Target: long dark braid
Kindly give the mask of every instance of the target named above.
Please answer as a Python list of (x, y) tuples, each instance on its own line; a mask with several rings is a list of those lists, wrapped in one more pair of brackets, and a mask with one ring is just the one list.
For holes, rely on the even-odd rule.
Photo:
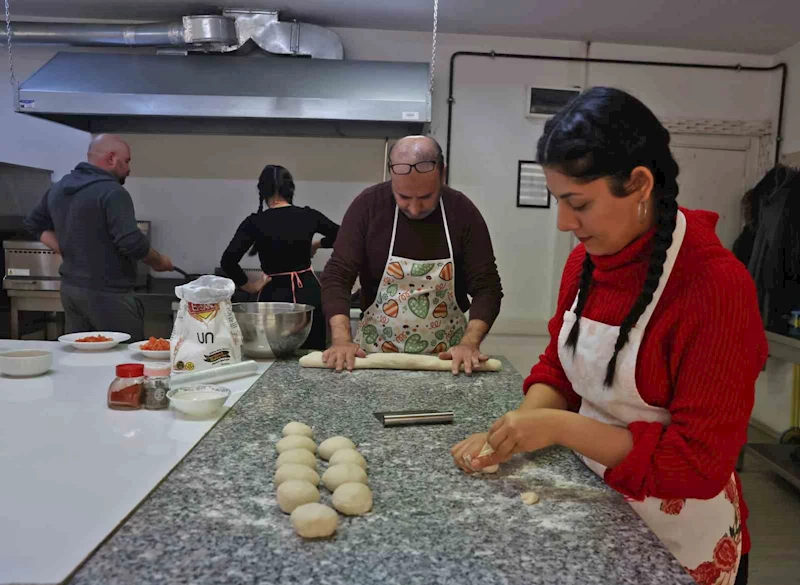
[[(601, 178), (608, 179), (613, 196), (629, 197), (628, 182), (635, 167), (647, 167), (654, 178), (653, 194), (656, 229), (647, 273), (642, 290), (633, 306), (621, 324), (613, 355), (607, 366), (604, 382), (607, 388), (613, 384), (619, 351), (627, 344), (631, 331), (652, 301), (664, 269), (667, 251), (672, 243), (678, 212), (678, 166), (669, 150), (670, 134), (650, 110), (638, 99), (618, 89), (598, 87), (585, 91), (548, 122), (537, 146), (537, 161), (542, 165), (556, 170), (579, 181), (588, 183)], [(569, 333), (566, 344), (575, 353), (580, 333), (580, 318), (590, 293), (594, 263), (587, 252), (580, 277), (578, 298), (575, 309), (576, 321)]]
[(673, 233), (676, 225), (678, 206), (676, 199), (672, 197), (662, 197), (657, 199), (657, 227), (653, 240), (653, 249), (649, 261), (648, 269), (642, 291), (630, 311), (621, 324), (613, 355), (608, 364), (604, 383), (607, 388), (613, 384), (615, 374), (618, 354), (628, 341), (630, 332), (652, 301), (661, 277), (668, 250), (673, 240)]
[(576, 320), (567, 338), (566, 345), (575, 353), (580, 332), (580, 316), (584, 308), (589, 295), (589, 290), (591, 286), (591, 282), (594, 266), (591, 256), (587, 253), (583, 263), (583, 267), (579, 283), (579, 287), (578, 298), (575, 309)]

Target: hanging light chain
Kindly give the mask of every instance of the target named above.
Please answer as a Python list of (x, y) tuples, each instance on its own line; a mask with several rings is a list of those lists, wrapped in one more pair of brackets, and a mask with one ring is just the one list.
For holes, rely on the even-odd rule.
[(439, 0), (434, 0), (433, 34), (432, 37), (432, 50), (430, 68), (430, 81), (429, 90), (433, 94), (434, 86), (435, 64), (436, 60), (437, 36), (438, 22), (438, 14)]
[(9, 81), (14, 91), (17, 89), (17, 81), (15, 77), (12, 50), (12, 34), (11, 25), (10, 4), (10, 0), (5, 0), (5, 17), (6, 23), (7, 45), (9, 68)]

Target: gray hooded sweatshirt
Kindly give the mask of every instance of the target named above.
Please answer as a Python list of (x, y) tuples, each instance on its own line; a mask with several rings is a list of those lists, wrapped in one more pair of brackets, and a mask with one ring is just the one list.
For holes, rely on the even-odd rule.
[(64, 285), (110, 292), (126, 292), (131, 290), (135, 283), (138, 261), (145, 257), (149, 250), (149, 244), (137, 226), (132, 199), (114, 175), (84, 161), (51, 187), (24, 223), (37, 241), (45, 230), (54, 230), (64, 260), (60, 270)]

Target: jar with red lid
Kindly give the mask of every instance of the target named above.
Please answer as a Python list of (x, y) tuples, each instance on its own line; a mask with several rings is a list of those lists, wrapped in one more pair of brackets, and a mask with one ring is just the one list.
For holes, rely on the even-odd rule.
[(142, 408), (142, 403), (144, 376), (144, 364), (121, 364), (116, 366), (116, 377), (109, 387), (108, 392), (108, 407), (117, 410), (133, 410)]

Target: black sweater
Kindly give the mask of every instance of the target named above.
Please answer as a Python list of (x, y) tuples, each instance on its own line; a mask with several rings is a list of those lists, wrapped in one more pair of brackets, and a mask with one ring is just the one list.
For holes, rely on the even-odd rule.
[(247, 276), (239, 265), (241, 258), (254, 244), (258, 253), (262, 269), (267, 274), (273, 274), (304, 270), (310, 266), (311, 246), (314, 235), (318, 233), (324, 236), (322, 243), (322, 248), (332, 248), (340, 226), (321, 213), (308, 207), (287, 206), (268, 209), (248, 216), (242, 223), (222, 256), (221, 268), (239, 287), (247, 283)]

